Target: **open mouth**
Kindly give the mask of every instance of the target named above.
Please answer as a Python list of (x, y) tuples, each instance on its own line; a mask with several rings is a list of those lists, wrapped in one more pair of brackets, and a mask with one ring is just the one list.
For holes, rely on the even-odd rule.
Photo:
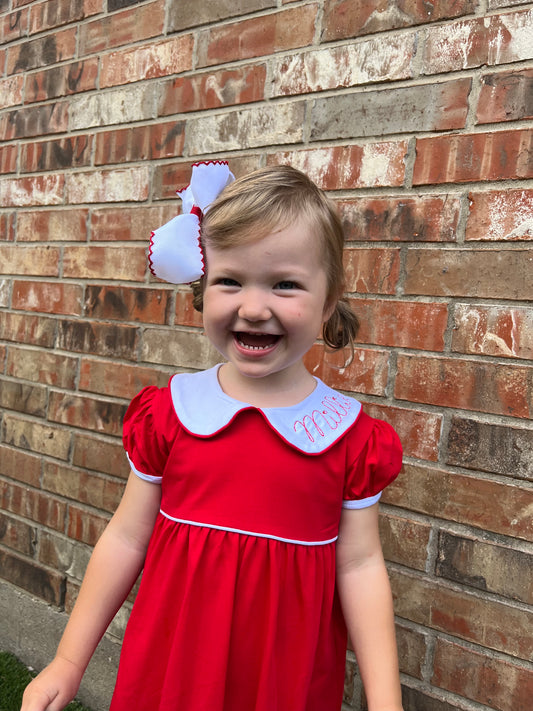
[(266, 350), (275, 346), (281, 337), (281, 335), (260, 333), (240, 332), (235, 332), (234, 336), (239, 346), (245, 349), (256, 351)]

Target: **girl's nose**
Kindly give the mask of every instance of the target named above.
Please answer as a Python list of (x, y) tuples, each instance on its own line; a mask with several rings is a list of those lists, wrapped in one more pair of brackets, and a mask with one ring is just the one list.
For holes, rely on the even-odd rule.
[(267, 320), (271, 317), (271, 313), (266, 296), (261, 289), (244, 289), (242, 293), (242, 298), (238, 312), (238, 316), (244, 320), (249, 321), (263, 321)]

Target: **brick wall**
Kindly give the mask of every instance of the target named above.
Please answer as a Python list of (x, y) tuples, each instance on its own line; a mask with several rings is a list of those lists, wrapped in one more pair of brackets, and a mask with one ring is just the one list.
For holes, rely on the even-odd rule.
[[(174, 370), (203, 368), (214, 362), (187, 290), (157, 283), (147, 273), (144, 248), (150, 231), (174, 215), (179, 205), (173, 191), (187, 182), (191, 161), (224, 157), (237, 175), (263, 165), (288, 162), (309, 173), (338, 203), (347, 230), (347, 287), (363, 325), (352, 365), (339, 372), (318, 343), (308, 357), (309, 365), (334, 386), (359, 396), (371, 414), (392, 421), (403, 439), (406, 455), (403, 476), (383, 496), (382, 529), (395, 599), (406, 711), (529, 711), (533, 695), (532, 618), (533, 332), (533, 253), (529, 244), (533, 236), (533, 3), (508, 0), (458, 0), (451, 2), (316, 0), (165, 1), (93, 0), (0, 0), (0, 582), (57, 608), (71, 609), (90, 550), (119, 500), (128, 469), (120, 444), (121, 419), (130, 398), (145, 384), (163, 384)], [(365, 708), (351, 652), (347, 663), (346, 709)], [(112, 630), (120, 637), (123, 614)]]

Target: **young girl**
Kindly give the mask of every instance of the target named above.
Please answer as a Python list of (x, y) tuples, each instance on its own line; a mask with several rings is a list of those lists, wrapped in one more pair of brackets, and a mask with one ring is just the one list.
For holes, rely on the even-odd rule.
[(124, 422), (124, 444), (132, 469), (122, 501), (93, 552), (79, 596), (53, 662), (26, 688), (22, 711), (59, 711), (74, 696), (96, 645), (144, 566), (142, 580), (126, 631), (111, 711), (339, 711), (342, 702), (347, 628), (354, 647), (370, 711), (402, 711), (390, 589), (378, 535), (378, 498), (401, 467), (401, 446), (392, 427), (363, 413), (359, 401), (335, 392), (307, 371), (302, 360), (322, 328), (324, 340), (331, 348), (351, 347), (358, 323), (343, 297), (343, 236), (340, 222), (328, 199), (305, 175), (287, 166), (262, 169), (234, 182), (226, 163), (195, 164), (190, 186), (182, 194), (184, 213), (151, 235), (150, 262), (154, 274), (175, 283), (197, 280), (194, 303), (203, 313), (205, 333), (226, 362), (205, 372), (174, 375), (166, 388), (147, 387), (132, 401)]

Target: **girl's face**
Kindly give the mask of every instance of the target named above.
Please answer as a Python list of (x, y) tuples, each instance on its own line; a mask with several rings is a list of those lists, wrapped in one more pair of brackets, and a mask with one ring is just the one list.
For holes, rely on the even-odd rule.
[(305, 221), (300, 219), (286, 228), (271, 233), (261, 239), (225, 249), (217, 249), (207, 244), (205, 249), (207, 269), (203, 302), (203, 317), (206, 334), (215, 347), (227, 359), (233, 380), (245, 387), (253, 387), (252, 379), (268, 379), (278, 389), (287, 387), (294, 392), (300, 383), (309, 385), (309, 375), (302, 361), (303, 356), (312, 346), (324, 321), (331, 315), (334, 306), (327, 304), (327, 280), (321, 246)]

